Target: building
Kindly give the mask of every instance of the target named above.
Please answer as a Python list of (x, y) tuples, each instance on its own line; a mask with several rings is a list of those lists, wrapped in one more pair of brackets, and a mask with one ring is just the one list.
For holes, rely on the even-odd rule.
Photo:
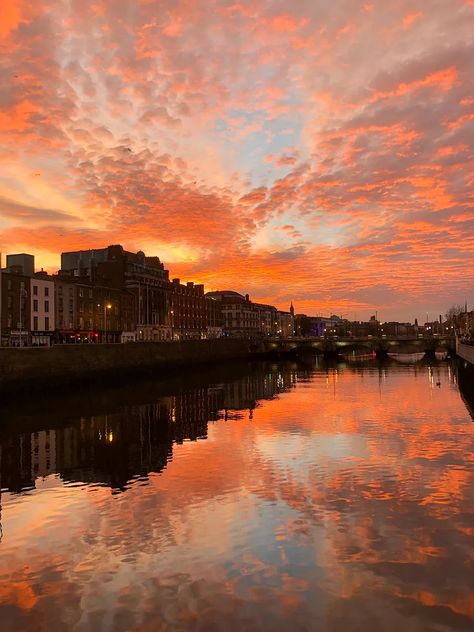
[[(95, 289), (102, 288), (101, 296), (93, 296), (87, 316), (85, 302), (83, 308), (83, 325), (97, 322), (97, 327), (100, 331), (100, 338), (113, 342), (133, 340), (148, 341), (194, 339), (219, 335), (220, 321), (219, 307), (213, 302), (209, 302), (204, 293), (204, 286), (190, 282), (182, 284), (178, 278), (170, 281), (168, 272), (158, 257), (145, 255), (142, 250), (135, 253), (127, 251), (120, 245), (113, 245), (102, 249), (62, 253), (60, 277), (76, 283), (86, 284)], [(81, 329), (81, 296), (76, 298), (79, 315), (79, 329)]]
[(76, 284), (67, 278), (63, 278), (58, 275), (53, 277), (55, 285), (55, 318), (58, 340), (60, 342), (75, 342), (76, 329), (78, 329), (76, 293)]
[(207, 318), (206, 337), (209, 339), (222, 337), (223, 333), (223, 318), (221, 304), (214, 298), (205, 296), (206, 303), (205, 303), (207, 314)]
[(211, 337), (220, 337), (222, 333), (222, 320), (220, 316), (219, 304), (213, 299), (205, 296), (203, 285), (189, 282), (185, 285), (181, 284), (179, 279), (173, 279), (170, 289), (169, 297), (172, 335), (173, 340), (196, 339)]
[(34, 255), (23, 253), (19, 254), (15, 254), (7, 255), (6, 260), (6, 265), (7, 269), (16, 268), (21, 268), (22, 272), (25, 276), (32, 277), (35, 271), (35, 262)]
[(40, 272), (35, 274), (30, 280), (30, 305), (31, 313), (30, 318), (31, 334), (30, 343), (34, 346), (51, 346), (55, 330), (55, 285), (53, 279), (44, 272)]
[(52, 342), (55, 331), (55, 288), (53, 279), (43, 271), (35, 273), (35, 261), (33, 255), (24, 253), (20, 254), (7, 255), (7, 266), (1, 273), (0, 291), (1, 297), (0, 306), (2, 345), (11, 346), (49, 346)]
[(295, 324), (294, 315), (289, 312), (281, 311), (277, 311), (278, 325), (278, 335), (284, 338), (294, 337), (295, 333)]
[(253, 303), (254, 308), (258, 314), (258, 330), (261, 335), (266, 336), (277, 336), (280, 329), (280, 324), (279, 313), (275, 306), (257, 303)]
[(227, 291), (217, 291), (209, 292), (205, 295), (211, 299), (218, 301), (221, 307), (223, 332), (225, 336), (238, 337), (255, 337), (259, 335), (261, 330), (260, 312), (250, 300), (248, 295), (244, 296), (234, 291), (225, 290)]
[[(135, 318), (134, 295), (129, 291), (92, 282), (87, 276), (76, 276), (68, 271), (61, 270), (54, 278), (56, 295), (57, 343), (116, 343), (135, 339)], [(133, 331), (131, 338), (126, 334)]]
[(205, 295), (219, 302), (221, 306), (224, 335), (235, 337), (241, 337), (248, 338), (274, 336), (285, 337), (293, 337), (295, 328), (294, 315), (290, 312), (281, 312), (274, 306), (251, 302), (248, 294), (244, 296), (238, 292), (226, 290), (209, 292)]
[(21, 266), (14, 265), (1, 271), (0, 291), (1, 295), (0, 309), (1, 337), (1, 341), (2, 346), (26, 346), (30, 343), (31, 315), (30, 303), (31, 299), (30, 292), (30, 278), (24, 274)]

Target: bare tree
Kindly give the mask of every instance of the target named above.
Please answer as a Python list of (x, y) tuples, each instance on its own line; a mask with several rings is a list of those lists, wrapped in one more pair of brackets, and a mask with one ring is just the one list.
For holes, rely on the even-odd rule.
[(463, 314), (464, 312), (464, 307), (458, 304), (454, 304), (447, 310), (446, 315), (446, 320), (448, 321), (452, 321), (456, 322), (458, 320), (459, 316)]
[(447, 310), (446, 317), (447, 323), (454, 327), (458, 331), (464, 327), (465, 323), (464, 315), (465, 309), (462, 305), (454, 304)]

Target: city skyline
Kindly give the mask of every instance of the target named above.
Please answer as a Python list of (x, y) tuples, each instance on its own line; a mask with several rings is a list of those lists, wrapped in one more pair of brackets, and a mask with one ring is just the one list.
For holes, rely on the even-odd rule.
[(365, 321), (377, 310), (382, 320), (435, 320), (453, 304), (472, 305), (474, 240), (472, 135), (473, 123), (472, 73), (474, 6), (473, 0), (433, 1), (428, 9), (422, 1), (376, 3), (352, 0), (299, 2), (297, 7), (283, 0), (255, 7), (251, 2), (104, 1), (94, 4), (17, 0), (4, 0), (0, 9), (0, 47), (4, 61), (0, 115), (0, 251), (35, 253), (38, 266), (56, 273), (60, 252), (122, 244), (126, 249), (159, 256), (174, 276), (206, 285), (206, 290), (230, 289), (250, 294), (253, 300), (287, 309), (292, 300), (298, 313), (340, 315)]

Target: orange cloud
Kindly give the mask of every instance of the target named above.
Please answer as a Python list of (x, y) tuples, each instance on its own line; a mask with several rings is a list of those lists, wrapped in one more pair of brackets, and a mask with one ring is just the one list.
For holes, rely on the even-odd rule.
[[(472, 200), (472, 157), (467, 139), (472, 118), (471, 53), (466, 5), (449, 9), (440, 5), (429, 12), (416, 0), (408, 13), (396, 2), (383, 7), (318, 3), (276, 8), (243, 1), (232, 5), (216, 0), (211, 12), (201, 4), (165, 2), (158, 14), (152, 3), (104, 2), (92, 5), (59, 1), (54, 12), (43, 2), (8, 3), (3, 53), (4, 70), (0, 108), (0, 245), (3, 251), (38, 249), (38, 264), (51, 266), (61, 250), (120, 242), (129, 247), (155, 250), (175, 273), (219, 287), (224, 284), (285, 307), (293, 295), (309, 310), (328, 311), (332, 305), (351, 305), (370, 314), (378, 303), (411, 317), (410, 309), (444, 311), (446, 303), (463, 301), (473, 275), (464, 263), (474, 252), (469, 211)], [(421, 19), (424, 29), (400, 29)], [(457, 245), (457, 255), (446, 244), (447, 238)], [(408, 281), (402, 273), (408, 268), (415, 273)], [(281, 231), (280, 225), (295, 226), (295, 231)], [(425, 289), (425, 278), (431, 279), (433, 291)], [(243, 265), (254, 271), (242, 276)], [(383, 277), (385, 291), (376, 280)]]
[(2, 0), (0, 7), (0, 39), (5, 38), (19, 25), (22, 16), (21, 11), (21, 0)]
[(423, 12), (419, 11), (418, 12), (407, 14), (403, 19), (403, 23), (404, 27), (408, 29), (409, 28), (418, 20), (422, 17), (423, 17)]
[(456, 67), (451, 67), (428, 74), (425, 78), (408, 83), (400, 83), (391, 91), (377, 93), (372, 96), (372, 101), (393, 97), (398, 97), (403, 96), (420, 89), (432, 87), (445, 91), (450, 90), (457, 84), (458, 74)]

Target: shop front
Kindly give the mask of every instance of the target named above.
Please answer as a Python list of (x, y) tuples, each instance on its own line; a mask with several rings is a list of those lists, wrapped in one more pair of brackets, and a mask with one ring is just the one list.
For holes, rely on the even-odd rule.
[(31, 333), (31, 345), (34, 346), (47, 347), (52, 346), (53, 342), (53, 332), (47, 331), (35, 331)]

